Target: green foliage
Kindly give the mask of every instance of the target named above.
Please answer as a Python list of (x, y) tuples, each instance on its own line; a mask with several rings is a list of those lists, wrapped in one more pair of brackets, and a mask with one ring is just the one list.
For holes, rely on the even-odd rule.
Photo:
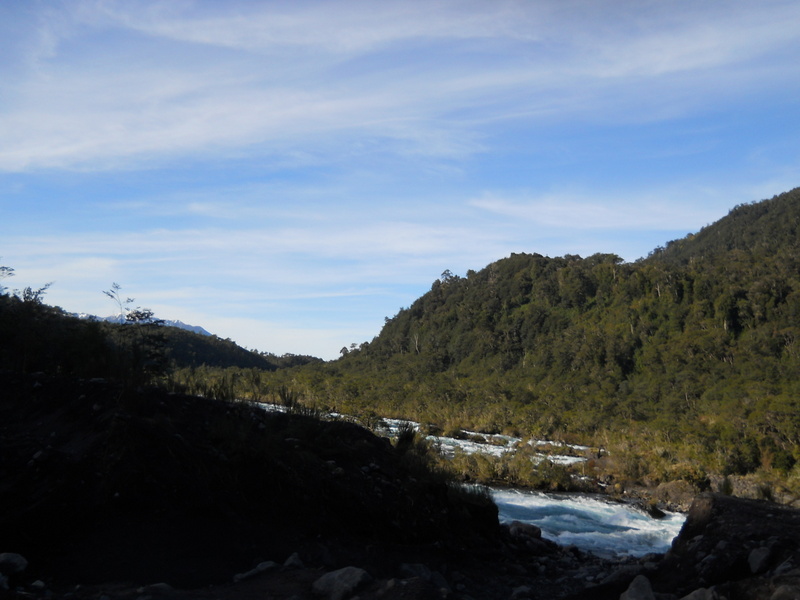
[(500, 456), (494, 456), (481, 453), (472, 453), (456, 452), (455, 456), (444, 465), (463, 480), (475, 481), (484, 485), (493, 485), (510, 486), (553, 491), (583, 491), (585, 486), (579, 478), (573, 476), (581, 474), (570, 467), (558, 464), (545, 457), (535, 455), (532, 451), (522, 448), (514, 452), (506, 453)]
[[(387, 320), (379, 337), (350, 349), (339, 361), (307, 365), (291, 372), (292, 381), (314, 404), (353, 414), (371, 411), (386, 416), (402, 416), (450, 430), (464, 428), (489, 432), (512, 432), (555, 439), (569, 438), (606, 446), (616, 458), (618, 473), (625, 478), (665, 480), (685, 477), (703, 486), (705, 472), (738, 475), (765, 470), (788, 474), (800, 456), (800, 407), (798, 401), (800, 374), (800, 192), (799, 188), (765, 202), (740, 206), (719, 222), (653, 252), (648, 258), (630, 264), (611, 254), (551, 258), (535, 254), (513, 254), (463, 278), (446, 271), (422, 297)], [(476, 464), (471, 467), (494, 477), (509, 465)]]
[[(681, 478), (703, 488), (709, 475), (732, 476), (763, 474), (787, 483), (796, 478), (800, 449), (800, 188), (766, 201), (736, 207), (721, 221), (654, 251), (648, 258), (629, 264), (612, 254), (550, 258), (537, 254), (512, 254), (462, 278), (446, 270), (427, 293), (386, 321), (379, 336), (360, 345), (352, 344), (339, 360), (326, 363), (311, 358), (251, 353), (230, 342), (161, 327), (152, 339), (147, 314), (134, 314), (134, 323), (118, 326), (74, 323), (40, 301), (45, 289), (0, 298), (0, 333), (4, 335), (3, 364), (27, 371), (52, 367), (79, 372), (114, 373), (114, 361), (142, 345), (162, 349), (167, 369), (157, 372), (174, 388), (217, 398), (274, 402), (309, 411), (333, 411), (359, 417), (366, 425), (380, 417), (403, 417), (450, 432), (462, 429), (579, 442), (605, 447), (611, 455), (596, 464), (619, 478), (658, 482)], [(491, 481), (560, 482), (561, 470), (519, 453), (515, 459), (456, 458), (455, 467)], [(151, 356), (128, 357), (122, 361), (145, 373)], [(115, 283), (107, 293), (123, 309), (127, 304)], [(5, 267), (0, 276), (13, 274)]]

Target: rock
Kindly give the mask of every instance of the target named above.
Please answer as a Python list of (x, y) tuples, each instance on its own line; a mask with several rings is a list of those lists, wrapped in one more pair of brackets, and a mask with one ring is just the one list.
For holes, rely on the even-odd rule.
[(447, 594), (451, 593), (452, 589), (449, 583), (446, 579), (440, 572), (436, 571), (432, 571), (430, 582), (434, 585), (441, 591)]
[(629, 581), (641, 575), (644, 569), (641, 565), (626, 565), (612, 571), (609, 575), (608, 575), (599, 582), (603, 585), (620, 584), (626, 581)]
[(358, 589), (372, 581), (372, 577), (364, 570), (360, 568), (350, 566), (338, 570), (327, 573), (315, 581), (312, 586), (312, 590), (316, 595), (325, 596), (331, 600), (344, 600), (351, 597)]
[(511, 596), (510, 595), (511, 600), (522, 600), (534, 597), (533, 596), (533, 589), (529, 586), (523, 585), (518, 587), (513, 590)]
[(273, 570), (279, 567), (278, 563), (271, 561), (266, 561), (260, 563), (252, 569), (244, 573), (234, 575), (233, 580), (236, 583), (255, 576), (265, 572)]
[[(793, 575), (794, 565), (800, 564), (800, 510), (771, 503), (716, 494), (702, 494), (696, 498), (681, 531), (655, 572), (648, 573), (653, 589), (659, 592), (674, 593), (680, 598), (696, 593), (697, 600), (715, 600), (719, 597), (768, 598), (783, 585), (795, 586)], [(704, 596), (700, 588), (709, 588)]]
[(649, 579), (643, 575), (637, 575), (631, 583), (627, 590), (620, 596), (620, 600), (656, 600)]
[(774, 571), (774, 575), (782, 575), (791, 572), (795, 567), (792, 558), (790, 558), (783, 561)]
[(445, 590), (448, 594), (453, 590), (446, 579), (440, 572), (432, 570), (426, 565), (418, 563), (404, 563), (399, 567), (399, 572), (403, 577), (410, 578), (416, 577), (432, 584), (439, 590)]
[(689, 594), (680, 599), (682, 600), (714, 600), (715, 594), (709, 590), (705, 588), (700, 588), (695, 590)]
[(0, 574), (9, 575), (19, 573), (25, 570), (28, 566), (28, 562), (22, 555), (15, 553), (8, 552), (4, 553), (0, 553)]
[(524, 547), (534, 553), (538, 554), (542, 554), (546, 553), (549, 549), (543, 541), (539, 539), (532, 538), (524, 541)]
[(26, 569), (28, 565), (28, 561), (21, 555), (16, 553), (0, 553), (0, 590), (9, 590), (9, 584), (10, 576), (20, 573)]
[(417, 563), (403, 563), (399, 569), (399, 573), (404, 577), (418, 577), (429, 582), (431, 580), (432, 572), (430, 568), (423, 564)]
[(770, 598), (770, 600), (795, 600), (800, 599), (800, 586), (782, 585), (777, 588)]
[(137, 589), (137, 593), (147, 595), (166, 595), (174, 593), (174, 588), (167, 583), (162, 582), (141, 587)]
[(748, 556), (748, 562), (750, 569), (753, 574), (759, 574), (764, 572), (767, 568), (771, 553), (770, 548), (762, 546), (751, 551)]
[(283, 566), (286, 568), (304, 568), (305, 565), (297, 552), (295, 552), (287, 558)]
[(653, 493), (653, 498), (670, 506), (670, 509), (679, 509), (685, 511), (689, 509), (698, 492), (697, 488), (690, 483), (684, 480), (676, 480), (659, 484)]
[(540, 539), (542, 535), (540, 528), (532, 524), (525, 523), (518, 521), (513, 521), (509, 526), (509, 532), (512, 537), (517, 538)]

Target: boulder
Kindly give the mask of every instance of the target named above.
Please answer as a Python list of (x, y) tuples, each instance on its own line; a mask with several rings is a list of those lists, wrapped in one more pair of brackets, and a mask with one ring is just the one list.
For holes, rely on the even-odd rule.
[(770, 600), (797, 600), (800, 596), (800, 586), (782, 585), (777, 588), (770, 598)]
[(6, 552), (8, 553), (0, 553), (0, 590), (8, 590), (10, 587), (9, 582), (13, 576), (25, 570), (28, 566), (28, 562), (21, 554)]
[(414, 577), (418, 577), (429, 582), (433, 574), (432, 573), (431, 569), (426, 565), (419, 563), (402, 563), (399, 568), (399, 572), (402, 576), (407, 578)]
[(689, 594), (680, 599), (682, 600), (715, 600), (715, 596), (712, 591), (705, 588), (700, 588), (695, 590)]
[(22, 572), (28, 567), (28, 561), (21, 555), (16, 553), (6, 552), (4, 553), (0, 553), (0, 573), (6, 575), (10, 575)]
[(542, 535), (541, 529), (535, 525), (518, 521), (513, 521), (509, 526), (509, 532), (511, 536), (515, 538), (536, 539), (540, 539)]
[(626, 591), (620, 596), (620, 600), (656, 600), (650, 582), (646, 576), (642, 575), (637, 575), (633, 580)]
[(768, 598), (782, 585), (795, 583), (789, 580), (794, 566), (800, 564), (800, 511), (773, 503), (707, 493), (696, 498), (679, 535), (673, 542), (672, 547), (654, 573), (648, 575), (655, 592), (673, 594), (681, 598), (702, 588), (716, 589), (712, 594), (729, 597)]
[(295, 552), (288, 557), (284, 563), (284, 568), (293, 568), (297, 569), (306, 567), (305, 565), (297, 552)]
[(363, 569), (352, 566), (349, 566), (338, 570), (327, 573), (315, 581), (312, 586), (312, 591), (317, 595), (326, 597), (330, 600), (345, 600), (351, 597), (363, 586), (371, 582), (373, 578)]
[(527, 585), (522, 585), (524, 586), (519, 586), (513, 589), (510, 598), (512, 600), (526, 600), (530, 598), (534, 597), (534, 589)]
[(751, 551), (748, 556), (748, 562), (750, 569), (753, 574), (759, 574), (764, 572), (767, 568), (771, 554), (770, 548), (764, 546), (760, 546)]
[(137, 593), (144, 596), (163, 595), (169, 595), (175, 592), (174, 588), (166, 582), (161, 582), (141, 587), (137, 589)]
[(236, 584), (237, 583), (243, 580), (251, 578), (265, 572), (277, 569), (279, 565), (275, 562), (271, 561), (265, 561), (260, 563), (255, 567), (247, 572), (234, 575), (233, 580)]

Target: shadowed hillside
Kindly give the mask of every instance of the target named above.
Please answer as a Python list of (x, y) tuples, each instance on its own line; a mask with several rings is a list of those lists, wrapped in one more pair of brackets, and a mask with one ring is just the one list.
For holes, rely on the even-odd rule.
[(0, 484), (2, 545), (26, 556), (36, 572), (62, 583), (95, 583), (130, 580), (151, 583), (165, 579), (183, 588), (228, 581), (234, 573), (248, 570), (259, 557), (284, 561), (292, 552), (325, 553), (334, 564), (357, 558), (367, 564), (362, 545), (378, 543), (424, 546), (433, 542), (465, 544), (497, 530), (496, 507), (486, 498), (462, 493), (426, 467), (424, 454), (400, 453), (387, 441), (357, 426), (297, 415), (266, 412), (250, 405), (171, 394), (157, 389), (134, 391), (109, 382), (65, 379), (43, 375), (26, 376), (2, 374), (4, 397), (0, 410), (3, 464)]

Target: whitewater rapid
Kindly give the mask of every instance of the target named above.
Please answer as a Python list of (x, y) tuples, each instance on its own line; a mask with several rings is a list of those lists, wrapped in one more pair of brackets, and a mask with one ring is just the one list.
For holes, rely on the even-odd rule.
[(557, 494), (520, 490), (492, 489), (492, 496), (498, 507), (500, 521), (506, 523), (518, 521), (538, 526), (542, 531), (542, 536), (563, 546), (570, 545), (602, 557), (615, 558), (630, 556), (639, 557), (651, 553), (664, 553), (669, 549), (672, 541), (678, 534), (685, 520), (685, 515), (669, 512), (661, 519), (655, 519), (633, 506), (608, 500), (602, 497), (576, 494)]
[[(536, 525), (542, 530), (543, 537), (564, 546), (573, 545), (584, 551), (606, 558), (639, 557), (651, 553), (665, 553), (683, 525), (686, 517), (679, 513), (668, 513), (661, 519), (655, 519), (633, 506), (586, 494), (559, 494), (509, 489), (492, 489), (491, 494), (498, 507), (500, 522), (519, 521)], [(464, 431), (462, 437), (426, 436), (445, 456), (452, 457), (456, 452), (477, 453), (498, 457), (516, 450), (520, 444), (526, 443), (534, 447), (551, 447), (550, 454), (536, 454), (531, 461), (535, 463), (545, 460), (562, 465), (574, 465), (585, 461), (589, 447), (532, 439), (526, 442), (517, 437)], [(419, 423), (407, 420), (384, 418), (376, 431), (388, 437), (396, 437), (402, 428), (411, 426), (416, 432), (420, 430)], [(286, 408), (279, 405), (260, 404), (264, 410), (286, 412)], [(561, 447), (570, 452), (562, 455), (551, 451)], [(334, 413), (328, 417), (350, 420), (347, 416)]]

